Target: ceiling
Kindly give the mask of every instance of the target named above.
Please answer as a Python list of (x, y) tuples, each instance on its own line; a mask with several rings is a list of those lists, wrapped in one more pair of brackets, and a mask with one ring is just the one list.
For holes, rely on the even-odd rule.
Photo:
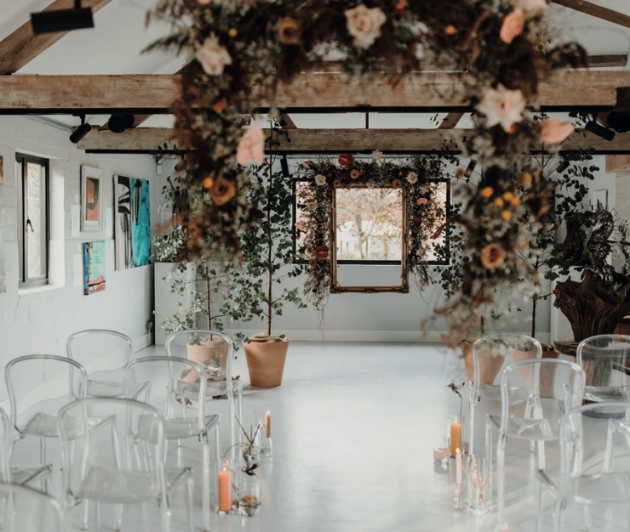
[[(144, 48), (158, 38), (168, 33), (168, 27), (155, 21), (149, 28), (145, 27), (145, 13), (156, 4), (157, 0), (113, 0), (94, 15), (95, 29), (70, 32), (21, 69), (17, 74), (61, 74), (68, 75), (91, 74), (128, 74), (175, 73), (190, 59), (163, 52), (142, 53)], [(549, 24), (564, 39), (574, 39), (582, 44), (590, 55), (627, 54), (630, 47), (630, 29), (553, 4), (548, 9)], [(31, 12), (40, 11), (53, 0), (0, 0), (0, 39), (4, 38), (28, 20)], [(365, 127), (365, 113), (348, 113), (343, 115), (322, 114), (312, 115), (291, 115), (298, 128)], [(428, 115), (398, 114), (374, 114), (370, 115), (369, 128), (436, 128), (440, 121)], [(630, 15), (630, 0), (589, 0), (593, 3)], [(146, 121), (142, 127), (170, 127), (173, 117), (156, 115)], [(55, 115), (47, 118), (68, 127), (80, 124), (79, 117)], [(108, 116), (87, 116), (88, 121), (95, 126), (107, 122)], [(470, 127), (470, 120), (465, 116), (457, 127)]]

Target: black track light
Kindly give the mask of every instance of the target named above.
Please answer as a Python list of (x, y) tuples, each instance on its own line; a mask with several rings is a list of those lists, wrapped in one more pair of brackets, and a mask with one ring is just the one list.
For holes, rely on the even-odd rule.
[(94, 27), (92, 12), (92, 8), (81, 8), (81, 0), (75, 0), (73, 9), (69, 9), (45, 11), (37, 13), (31, 13), (31, 23), (34, 34), (61, 32)]
[(612, 141), (615, 136), (615, 132), (605, 127), (594, 121), (590, 121), (585, 124), (585, 129), (595, 135), (608, 141)]
[(626, 111), (614, 111), (609, 113), (606, 119), (608, 126), (618, 133), (625, 133), (630, 131), (630, 112)]
[(115, 133), (121, 133), (128, 129), (132, 127), (134, 123), (134, 116), (131, 114), (112, 114), (108, 121), (108, 126), (109, 130)]
[(570, 165), (570, 161), (566, 160), (563, 160), (554, 171), (560, 174), (564, 172)]
[(472, 158), (469, 164), (464, 172), (464, 176), (467, 178), (470, 178), (477, 164), (477, 161), (473, 159)]
[(288, 178), (290, 178), (288, 163), (286, 155), (280, 160), (280, 161), (282, 173), (283, 177)]
[(91, 125), (85, 122), (85, 115), (81, 115), (81, 125), (75, 129), (69, 138), (72, 143), (76, 144), (82, 140), (91, 130)]

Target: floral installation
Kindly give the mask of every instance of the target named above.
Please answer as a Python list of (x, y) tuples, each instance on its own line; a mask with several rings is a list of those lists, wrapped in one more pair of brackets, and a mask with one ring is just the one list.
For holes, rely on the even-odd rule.
[(306, 182), (300, 187), (297, 199), (300, 216), (295, 225), (297, 233), (302, 243), (297, 252), (307, 265), (304, 293), (312, 305), (319, 310), (323, 309), (331, 292), (332, 279), (330, 251), (334, 245), (333, 216), (333, 196), (335, 188), (348, 187), (365, 187), (370, 188), (389, 187), (405, 189), (407, 253), (406, 261), (408, 270), (415, 277), (421, 289), (429, 282), (428, 262), (426, 257), (427, 243), (438, 240), (446, 225), (446, 206), (438, 200), (438, 191), (448, 177), (446, 169), (448, 161), (455, 160), (448, 155), (444, 158), (425, 156), (395, 161), (381, 159), (372, 161), (357, 159), (351, 154), (341, 154), (337, 160), (303, 161), (298, 168), (298, 178)]

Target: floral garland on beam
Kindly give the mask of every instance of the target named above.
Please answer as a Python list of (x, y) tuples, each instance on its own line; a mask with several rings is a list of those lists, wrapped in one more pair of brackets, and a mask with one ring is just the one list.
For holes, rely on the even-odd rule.
[(319, 162), (307, 161), (301, 163), (297, 176), (309, 184), (301, 187), (297, 197), (300, 214), (296, 224), (297, 236), (302, 238), (302, 244), (297, 254), (308, 263), (307, 274), (304, 290), (305, 295), (316, 309), (322, 310), (326, 303), (332, 287), (330, 251), (334, 245), (333, 210), (333, 197), (337, 188), (391, 188), (404, 190), (406, 218), (405, 222), (407, 251), (406, 262), (408, 272), (416, 278), (418, 286), (422, 289), (428, 284), (427, 243), (437, 240), (444, 231), (446, 223), (446, 205), (438, 199), (438, 190), (448, 178), (446, 171), (447, 160), (435, 157), (416, 157), (397, 162), (381, 160), (382, 154), (377, 150), (373, 154), (373, 161), (358, 160), (351, 154), (342, 154), (337, 161), (325, 160)]

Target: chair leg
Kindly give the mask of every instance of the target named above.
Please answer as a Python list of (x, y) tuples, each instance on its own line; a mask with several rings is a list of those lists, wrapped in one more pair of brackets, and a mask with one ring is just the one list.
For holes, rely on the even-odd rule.
[(499, 437), (497, 448), (497, 529), (501, 529), (505, 523), (504, 512), (505, 514), (505, 444), (507, 439), (505, 435), (501, 433)]
[(95, 512), (96, 516), (96, 531), (99, 532), (103, 532), (102, 528), (101, 517), (101, 511), (100, 502), (95, 502), (96, 510)]
[[(230, 426), (230, 442), (229, 444), (232, 449), (231, 452), (231, 460), (234, 461), (236, 454), (235, 455), (236, 449), (234, 445), (236, 444), (235, 430), (236, 425), (235, 420), (234, 403), (233, 399), (229, 401)], [(239, 418), (239, 422), (243, 423), (243, 420)], [(240, 432), (239, 434), (239, 442), (240, 440)]]
[(89, 525), (89, 500), (85, 499), (84, 498), (83, 516), (83, 520), (81, 526), (81, 530), (87, 530)]
[(486, 492), (486, 500), (489, 505), (493, 502), (493, 473), (492, 475), (493, 467), (493, 431), (492, 422), (488, 414), (486, 417), (486, 437), (485, 435), (486, 443), (486, 460), (488, 471), (490, 475)]
[[(42, 466), (46, 465), (46, 439), (40, 436), (40, 462)], [(41, 484), (41, 488), (44, 493), (48, 493), (48, 482), (46, 477), (42, 477)]]
[(210, 531), (210, 453), (209, 444), (207, 436), (204, 436), (202, 443), (202, 457), (203, 461), (202, 468), (202, 518), (203, 522), (202, 525), (204, 531)]
[(469, 398), (469, 419), (470, 417), (469, 426), (469, 442), (468, 453), (473, 456), (474, 450), (474, 425), (475, 417), (476, 399), (475, 386), (470, 386), (469, 382), (470, 389)]
[(186, 487), (187, 495), (186, 493), (187, 501), (187, 516), (188, 522), (189, 532), (194, 532), (194, 515), (193, 511), (194, 497), (194, 487), (192, 475), (186, 482)]
[(115, 522), (114, 529), (116, 532), (120, 532), (122, 529), (123, 507), (124, 506), (119, 504), (115, 506)]
[(160, 509), (161, 513), (161, 532), (170, 532), (171, 524), (171, 513), (167, 497), (165, 495), (161, 501)]

